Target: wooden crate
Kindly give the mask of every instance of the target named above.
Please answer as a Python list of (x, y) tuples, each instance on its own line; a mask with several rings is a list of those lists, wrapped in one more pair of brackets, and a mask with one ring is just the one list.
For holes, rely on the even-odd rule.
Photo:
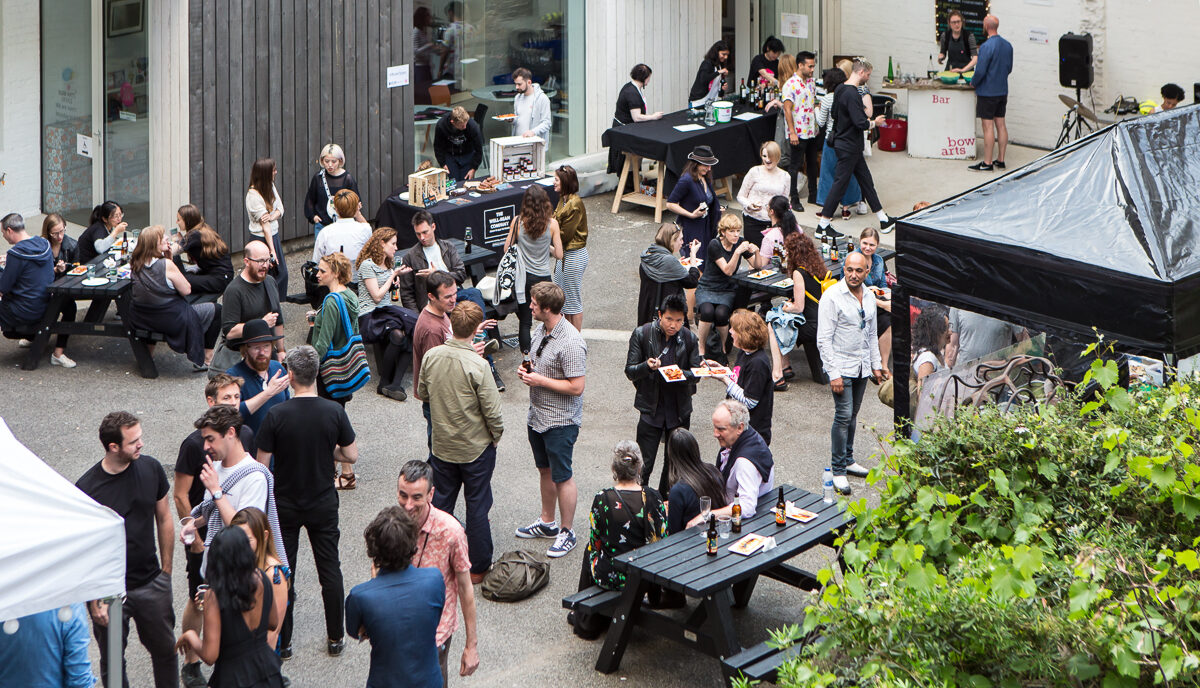
[(546, 142), (539, 137), (523, 137), (517, 136), (494, 138), (490, 140), (490, 167), (492, 174), (503, 182), (523, 181), (545, 177)]
[(416, 173), (410, 174), (408, 179), (409, 195), (409, 203), (414, 206), (425, 207), (427, 202), (431, 204), (448, 198), (446, 187), (448, 173), (440, 167), (434, 167)]

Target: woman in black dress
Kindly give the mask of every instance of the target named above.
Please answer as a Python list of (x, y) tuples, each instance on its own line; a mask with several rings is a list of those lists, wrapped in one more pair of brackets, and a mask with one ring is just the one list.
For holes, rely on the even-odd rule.
[[(697, 74), (688, 96), (689, 104), (693, 106), (703, 105), (707, 101), (718, 100), (722, 92), (720, 83), (722, 78), (728, 76), (728, 62), (730, 54), (729, 46), (722, 40), (718, 40), (707, 51), (698, 69)], [(724, 90), (728, 91), (733, 88), (733, 84), (726, 82)]]
[[(640, 63), (632, 68), (629, 81), (620, 90), (617, 99), (613, 119), (613, 127), (639, 122), (662, 119), (663, 111), (650, 112), (645, 96), (645, 89), (653, 70), (648, 65)], [(609, 148), (608, 173), (620, 173), (622, 160), (620, 150)]]
[(750, 424), (763, 438), (766, 443), (770, 444), (775, 385), (772, 375), (772, 362), (770, 353), (767, 349), (769, 338), (768, 328), (761, 316), (746, 309), (739, 309), (730, 317), (730, 330), (734, 347), (741, 350), (737, 358), (731, 376), (713, 376), (726, 384), (727, 397), (743, 403), (750, 410)]
[[(61, 278), (79, 262), (79, 252), (78, 243), (72, 238), (66, 235), (66, 223), (63, 217), (56, 213), (48, 213), (44, 219), (41, 234), (50, 244), (53, 259), (55, 280)], [(65, 355), (64, 351), (68, 340), (68, 335), (57, 335), (55, 346), (51, 358), (52, 363), (71, 369), (76, 366), (75, 362)], [(74, 299), (65, 299), (59, 313), (62, 322), (74, 322), (77, 314), (77, 307)]]
[[(172, 243), (173, 260), (193, 289), (187, 298), (188, 302), (217, 301), (233, 278), (234, 272), (228, 247), (218, 234), (205, 221), (196, 205), (186, 204), (178, 208), (176, 222), (180, 233), (178, 242)], [(190, 266), (184, 264), (181, 257), (185, 253), (191, 262)]]
[(115, 201), (107, 200), (93, 209), (89, 221), (89, 226), (81, 235), (78, 241), (79, 247), (79, 263), (88, 263), (102, 253), (106, 252), (127, 229), (127, 224), (123, 219), (123, 210)]
[[(819, 384), (827, 384), (822, 362), (816, 345), (819, 303), (822, 291), (820, 280), (828, 273), (825, 263), (812, 240), (801, 230), (787, 236), (784, 241), (788, 272), (793, 281), (793, 298), (777, 307), (784, 315), (784, 320), (789, 315), (800, 315), (804, 321), (796, 326), (794, 342), (780, 324), (772, 322), (775, 332), (773, 357), (778, 356), (778, 365), (785, 379), (793, 377), (792, 367), (787, 357), (794, 348), (803, 345), (805, 354), (813, 380)], [(787, 351), (783, 352), (780, 347), (780, 337), (784, 340)], [(801, 318), (794, 318), (792, 322), (798, 322)]]
[(682, 227), (684, 243), (690, 245), (695, 239), (700, 242), (699, 251), (691, 256), (705, 260), (708, 245), (717, 234), (717, 225), (720, 218), (720, 210), (714, 190), (712, 167), (720, 163), (709, 146), (701, 145), (694, 148), (667, 200), (666, 209), (678, 216), (677, 223)]
[[(692, 260), (681, 256), (683, 244), (682, 228), (672, 223), (663, 223), (656, 235), (655, 242), (641, 254), (639, 270), (640, 283), (637, 314), (637, 325), (645, 324), (655, 318), (659, 307), (667, 297), (673, 294), (684, 293), (691, 297), (691, 291), (696, 288), (700, 275), (698, 267)], [(689, 248), (693, 256), (699, 250), (700, 242), (694, 239)], [(693, 307), (689, 303), (689, 312)]]
[(187, 630), (178, 638), (176, 650), (192, 649), (205, 663), (214, 666), (208, 685), (212, 688), (282, 688), (281, 660), (267, 643), (267, 631), (280, 628), (285, 610), (274, 602), (270, 580), (256, 565), (255, 552), (242, 528), (232, 527), (223, 530), (215, 537), (208, 554), (207, 579), (210, 588), (197, 603), (204, 613), (203, 641), (195, 630)]
[[(760, 269), (768, 263), (768, 259), (758, 252), (758, 248), (741, 237), (742, 223), (739, 217), (732, 213), (725, 213), (721, 218), (717, 237), (710, 242), (707, 253), (706, 263), (695, 294), (700, 355), (716, 359), (723, 365), (725, 361), (725, 341), (738, 294), (738, 284), (730, 277), (738, 271), (744, 256), (751, 269)], [(719, 349), (715, 352), (708, 352), (706, 340), (713, 325), (717, 328), (719, 336)]]

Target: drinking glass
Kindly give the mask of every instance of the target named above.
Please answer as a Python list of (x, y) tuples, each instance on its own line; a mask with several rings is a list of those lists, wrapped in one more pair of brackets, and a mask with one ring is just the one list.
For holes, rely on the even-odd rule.
[(711, 512), (711, 498), (707, 496), (700, 496), (700, 508), (703, 523), (707, 523)]
[(204, 600), (206, 592), (209, 590), (209, 585), (205, 584), (201, 584), (197, 586), (196, 596), (194, 600), (197, 610), (203, 612), (204, 608)]
[(722, 539), (729, 539), (731, 532), (731, 516), (719, 516), (717, 522), (718, 535)]

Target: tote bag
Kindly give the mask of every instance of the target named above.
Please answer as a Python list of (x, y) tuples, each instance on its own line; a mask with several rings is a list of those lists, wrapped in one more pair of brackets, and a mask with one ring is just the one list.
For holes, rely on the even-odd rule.
[(345, 398), (364, 386), (370, 379), (370, 371), (361, 335), (353, 332), (345, 301), (339, 293), (332, 293), (326, 300), (333, 298), (342, 317), (344, 329), (348, 339), (346, 345), (338, 349), (330, 348), (320, 365), (320, 377), (326, 391), (333, 399)]

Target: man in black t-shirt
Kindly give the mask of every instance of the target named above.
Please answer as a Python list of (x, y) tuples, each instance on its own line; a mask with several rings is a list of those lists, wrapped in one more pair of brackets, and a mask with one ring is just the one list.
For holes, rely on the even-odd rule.
[(251, 320), (263, 319), (279, 338), (275, 346), (278, 360), (282, 360), (285, 350), (282, 340), (284, 334), (283, 327), (284, 322), (279, 304), (280, 300), (275, 280), (267, 279), (270, 267), (270, 254), (266, 244), (260, 241), (250, 241), (244, 248), (244, 269), (227, 285), (222, 300), (222, 321), (221, 330), (226, 342), (241, 339), (243, 326)]
[[(293, 582), (298, 564), (297, 554), (300, 528), (305, 528), (311, 545), (322, 593), (327, 631), (327, 648), (330, 655), (339, 656), (344, 648), (343, 600), (344, 592), (338, 549), (340, 534), (338, 522), (339, 499), (334, 484), (336, 471), (335, 462), (356, 463), (358, 456), (355, 433), (342, 406), (332, 401), (318, 397), (315, 389), (320, 357), (312, 346), (302, 345), (292, 349), (285, 360), (290, 376), (293, 398), (271, 408), (256, 435), (259, 461), (265, 462), (271, 454), (275, 457), (275, 497), (282, 538), (288, 561), (292, 563)], [(289, 604), (280, 633), (281, 648), (290, 656), (294, 605)], [(289, 599), (294, 599), (294, 588), (289, 587)]]
[[(167, 476), (161, 464), (151, 456), (141, 455), (142, 433), (139, 419), (127, 412), (112, 412), (105, 416), (100, 426), (99, 437), (105, 452), (104, 458), (86, 472), (75, 485), (97, 502), (113, 510), (124, 519), (126, 536), (126, 594), (121, 633), (123, 647), (127, 640), (130, 618), (136, 622), (140, 641), (150, 653), (156, 688), (178, 685), (171, 575), (174, 545), (174, 521), (170, 514)], [(109, 605), (99, 599), (87, 603), (100, 653), (101, 672), (107, 686)], [(155, 554), (156, 538), (159, 557)]]
[[(208, 457), (205, 452), (203, 438), (199, 430), (194, 430), (180, 445), (175, 470), (173, 499), (179, 519), (190, 517), (191, 511), (203, 501), (205, 488), (199, 477)], [(202, 524), (192, 544), (185, 551), (188, 592), (180, 629), (201, 632), (203, 616), (194, 603), (197, 586), (204, 581), (201, 571), (206, 529)], [(209, 380), (205, 388), (205, 397), (209, 407), (220, 404), (237, 407), (240, 402), (240, 388), (244, 380), (221, 372)], [(185, 663), (180, 677), (187, 688), (196, 688), (207, 684), (200, 671), (199, 657), (188, 648), (185, 652)], [(240, 430), (241, 443), (247, 454), (255, 456), (254, 432), (244, 424)]]

